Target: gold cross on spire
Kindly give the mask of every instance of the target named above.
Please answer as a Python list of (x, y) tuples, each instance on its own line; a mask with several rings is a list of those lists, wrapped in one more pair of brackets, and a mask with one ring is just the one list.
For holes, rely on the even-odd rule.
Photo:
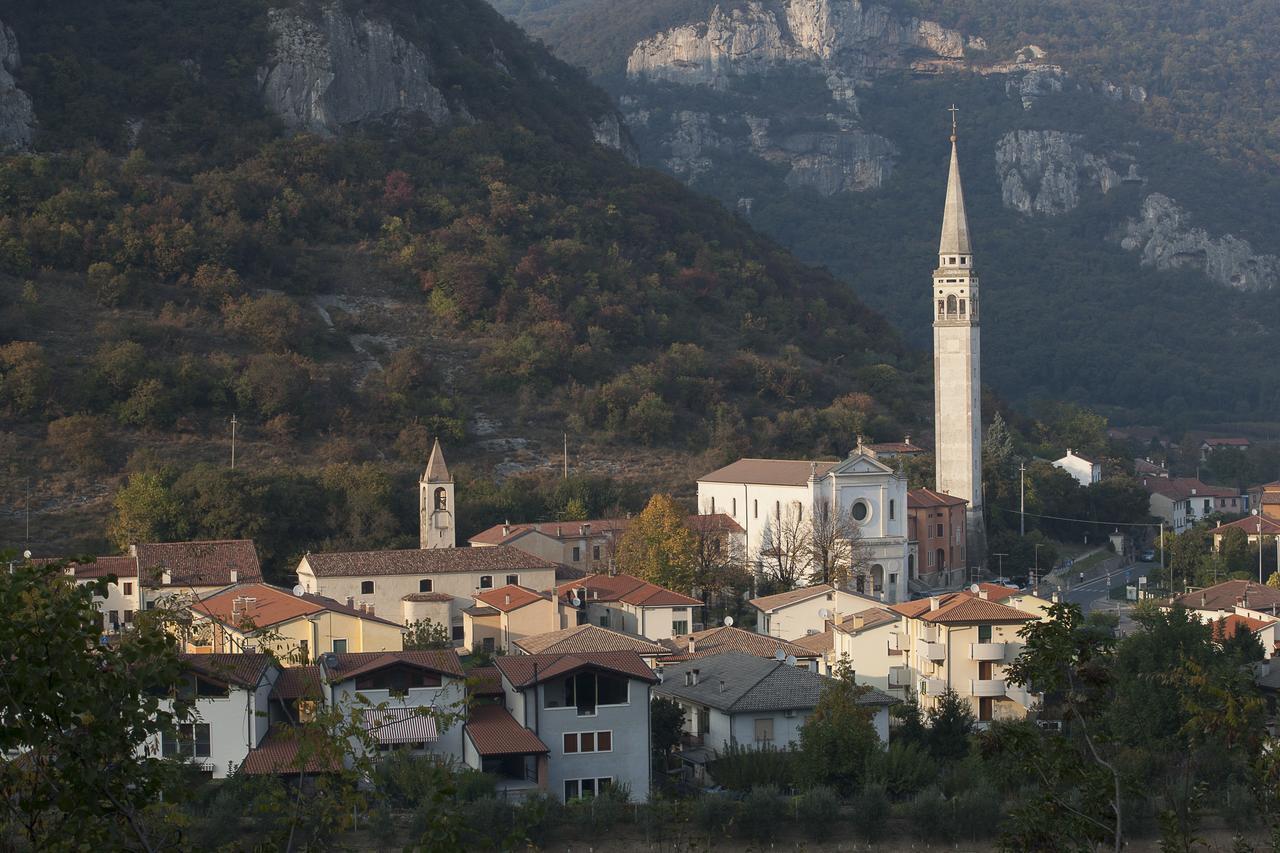
[(951, 113), (952, 125), (951, 141), (956, 142), (957, 126), (957, 119), (956, 115), (960, 109), (953, 103), (947, 110)]

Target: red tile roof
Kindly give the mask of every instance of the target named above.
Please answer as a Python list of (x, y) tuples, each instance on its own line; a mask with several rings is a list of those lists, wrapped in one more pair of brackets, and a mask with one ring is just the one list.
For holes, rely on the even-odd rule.
[(842, 633), (855, 634), (878, 626), (895, 622), (901, 619), (899, 615), (883, 607), (873, 607), (842, 618), (841, 622), (834, 628)]
[(835, 586), (831, 584), (817, 584), (770, 595), (758, 597), (749, 601), (751, 605), (762, 611), (769, 611), (801, 602), (820, 596), (827, 595), (834, 596)]
[(180, 655), (182, 661), (186, 668), (202, 676), (221, 683), (249, 688), (256, 688), (261, 684), (268, 667), (273, 665), (272, 657), (262, 653), (185, 653)]
[(485, 667), (475, 667), (467, 674), (468, 689), (471, 694), (481, 696), (504, 696), (504, 691), (502, 684), (501, 674), (495, 665)]
[(824, 655), (834, 649), (834, 631), (828, 627), (825, 631), (798, 638), (791, 642), (819, 655)]
[(335, 655), (335, 665), (324, 670), (330, 682), (344, 681), (366, 673), (401, 663), (445, 675), (462, 678), (465, 674), (457, 654), (453, 649), (415, 651), (347, 653)]
[(927, 598), (893, 605), (890, 609), (899, 614), (911, 618), (918, 618), (927, 622), (943, 624), (963, 624), (987, 622), (1018, 623), (1034, 620), (1037, 616), (994, 601), (983, 599), (967, 591), (938, 595), (939, 607), (931, 611), (931, 599)]
[(137, 559), (130, 556), (102, 556), (96, 558), (91, 562), (82, 563), (78, 562), (72, 562), (77, 580), (86, 580), (97, 579), (110, 575), (114, 575), (119, 578), (137, 578)]
[(1213, 639), (1217, 642), (1221, 642), (1234, 636), (1242, 630), (1248, 633), (1254, 633), (1270, 625), (1275, 624), (1275, 620), (1265, 620), (1242, 616), (1233, 613), (1209, 622)]
[(464, 734), (470, 738), (478, 753), (485, 757), (528, 754), (544, 754), (550, 751), (547, 746), (536, 734), (518, 723), (504, 707), (494, 704), (472, 706), (469, 712), (468, 719), (464, 726)]
[(334, 577), (485, 572), (500, 572), (542, 569), (554, 570), (555, 565), (516, 548), (497, 546), (450, 548), (389, 550), (381, 551), (313, 553), (305, 556), (304, 561), (317, 577)]
[(1269, 611), (1273, 608), (1280, 608), (1280, 590), (1251, 581), (1241, 580), (1229, 580), (1201, 590), (1188, 592), (1173, 598), (1171, 603), (1180, 605), (1188, 609), (1219, 611), (1232, 611), (1237, 604), (1253, 610)]
[(652, 670), (634, 650), (583, 652), (569, 654), (533, 654), (498, 657), (494, 663), (514, 688), (521, 689), (583, 669), (601, 669), (651, 683), (657, 680)]
[(237, 585), (205, 598), (192, 605), (191, 609), (236, 628), (251, 626), (260, 629), (327, 611), (338, 613), (402, 628), (399, 623), (369, 614), (326, 597), (308, 593), (299, 596), (281, 588), (262, 583), (237, 584)]
[[(342, 768), (341, 760), (335, 755), (323, 760), (318, 753), (325, 752), (325, 735), (310, 727), (291, 728), (277, 724), (268, 733), (258, 747), (250, 750), (238, 772), (250, 775), (288, 775), (341, 772)], [(299, 750), (310, 753), (306, 761), (299, 766)], [(307, 743), (308, 751), (300, 748), (310, 739), (314, 739), (314, 743)]]
[(514, 645), (526, 654), (551, 654), (632, 650), (643, 656), (655, 656), (665, 651), (665, 647), (655, 642), (588, 623), (568, 628), (527, 637), (514, 641)]
[(840, 463), (832, 461), (785, 460), (744, 458), (700, 477), (698, 482), (745, 483), (763, 485), (783, 485), (802, 486), (808, 483), (811, 472), (821, 477)]
[(273, 687), (273, 695), (284, 700), (307, 699), (321, 699), (323, 695), (320, 666), (316, 665), (286, 667), (282, 669)]
[(698, 599), (648, 582), (627, 574), (594, 574), (559, 586), (557, 592), (562, 600), (568, 600), (572, 589), (584, 590), (587, 601), (620, 601), (634, 606), (653, 607), (678, 607), (701, 606), (702, 602)]
[(879, 454), (887, 453), (906, 454), (925, 453), (924, 448), (920, 447), (909, 441), (898, 442), (876, 443), (867, 445), (871, 450)]
[[(508, 544), (530, 532), (536, 532), (562, 542), (603, 536), (618, 538), (632, 522), (630, 518), (613, 518), (578, 521), (502, 524), (497, 524), (470, 538), (471, 543), (486, 546)], [(711, 532), (744, 532), (743, 528), (730, 516), (724, 513), (690, 515), (686, 517), (686, 524), (690, 529)]]
[[(172, 587), (211, 586), (222, 586), (237, 582), (257, 582), (263, 579), (254, 543), (250, 540), (210, 540), (166, 543), (149, 543), (133, 545), (131, 550), (137, 557), (139, 575), (146, 586), (161, 586), (164, 571), (169, 570)], [(237, 578), (232, 579), (233, 570)]]
[(548, 596), (526, 587), (518, 585), (511, 584), (501, 587), (474, 594), (474, 599), (502, 612), (511, 612), (537, 602), (549, 600)]
[(919, 488), (908, 490), (908, 509), (923, 508), (930, 508), (944, 506), (962, 506), (967, 505), (967, 500), (927, 488)]
[(1280, 535), (1280, 522), (1265, 516), (1247, 516), (1232, 522), (1223, 524), (1211, 530), (1211, 534), (1223, 534), (1230, 529), (1239, 529), (1247, 534), (1258, 535), (1259, 520), (1262, 522), (1262, 532), (1263, 536), (1272, 535)]
[(1178, 501), (1201, 497), (1238, 497), (1240, 493), (1234, 489), (1208, 485), (1195, 478), (1143, 477), (1142, 484), (1149, 492), (1161, 495), (1171, 500)]
[(1225, 438), (1207, 438), (1201, 443), (1212, 447), (1222, 446), (1237, 447), (1248, 447), (1251, 443), (1247, 438), (1227, 437)]
[[(667, 659), (689, 660), (717, 655), (729, 651), (738, 651), (764, 658), (773, 658), (780, 648), (785, 655), (793, 655), (800, 659), (811, 660), (819, 656), (810, 650), (791, 642), (774, 637), (747, 631), (737, 627), (724, 626), (709, 629), (689, 635), (681, 635), (662, 642), (673, 652)], [(693, 653), (689, 649), (691, 636), (694, 642)]]

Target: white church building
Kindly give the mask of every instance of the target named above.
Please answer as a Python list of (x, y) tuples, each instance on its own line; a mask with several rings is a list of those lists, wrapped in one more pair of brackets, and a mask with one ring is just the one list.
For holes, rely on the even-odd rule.
[(875, 452), (860, 443), (844, 461), (812, 460), (742, 459), (698, 479), (698, 501), (700, 513), (726, 513), (745, 529), (747, 559), (760, 575), (763, 570), (762, 548), (766, 550), (784, 528), (802, 528), (824, 507), (856, 524), (869, 561), (869, 585), (863, 592), (890, 603), (906, 600), (909, 568), (907, 525), (907, 476), (877, 458)]

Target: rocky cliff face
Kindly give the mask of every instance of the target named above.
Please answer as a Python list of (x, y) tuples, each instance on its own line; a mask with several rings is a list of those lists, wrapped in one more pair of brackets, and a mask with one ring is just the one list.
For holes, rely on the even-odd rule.
[(267, 107), (291, 126), (330, 135), (346, 126), (366, 121), (392, 119), (399, 115), (420, 114), (437, 123), (447, 122), (453, 115), (443, 94), (431, 83), (432, 65), (423, 51), (397, 34), (389, 22), (351, 16), (336, 3), (329, 3), (313, 18), (297, 8), (271, 9), (269, 22), (276, 41), (270, 62), (258, 72), (263, 98)]
[(913, 49), (956, 60), (964, 55), (965, 41), (961, 34), (930, 21), (900, 20), (882, 6), (835, 0), (753, 0), (745, 5), (726, 10), (717, 4), (706, 21), (675, 27), (637, 43), (627, 61), (627, 74), (631, 77), (665, 80), (686, 84), (722, 85), (729, 75), (766, 71), (779, 64), (805, 63), (855, 78), (875, 68), (902, 64), (903, 53)]
[(31, 100), (26, 93), (17, 87), (13, 74), (19, 67), (20, 57), (16, 35), (7, 25), (0, 21), (0, 150), (27, 150), (30, 146), (35, 123)]
[[(995, 152), (997, 172), (1000, 181), (1004, 206), (1026, 214), (1034, 213), (1056, 215), (1068, 212), (1078, 206), (1081, 190), (1091, 185), (1106, 193), (1121, 183), (1122, 178), (1106, 157), (1085, 151), (1083, 135), (1053, 130), (1013, 131), (998, 139)], [(1111, 155), (1126, 168), (1127, 180), (1139, 180), (1135, 169), (1130, 173), (1127, 166), (1135, 166), (1130, 156)]]
[(1119, 236), (1121, 245), (1126, 249), (1141, 252), (1141, 264), (1161, 269), (1191, 267), (1203, 271), (1206, 276), (1217, 283), (1242, 290), (1256, 290), (1274, 288), (1280, 281), (1280, 257), (1269, 254), (1256, 254), (1249, 242), (1230, 235), (1213, 237), (1204, 229), (1191, 226), (1189, 214), (1172, 199), (1160, 193), (1150, 193), (1143, 202), (1139, 217), (1129, 220)]

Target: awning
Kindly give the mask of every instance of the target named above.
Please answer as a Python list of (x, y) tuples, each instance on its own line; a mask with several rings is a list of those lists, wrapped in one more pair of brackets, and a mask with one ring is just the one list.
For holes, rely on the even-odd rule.
[(363, 712), (363, 726), (379, 743), (390, 744), (425, 742), (438, 740), (439, 735), (435, 718), (431, 716), (425, 716), (410, 708), (383, 709), (368, 709)]

